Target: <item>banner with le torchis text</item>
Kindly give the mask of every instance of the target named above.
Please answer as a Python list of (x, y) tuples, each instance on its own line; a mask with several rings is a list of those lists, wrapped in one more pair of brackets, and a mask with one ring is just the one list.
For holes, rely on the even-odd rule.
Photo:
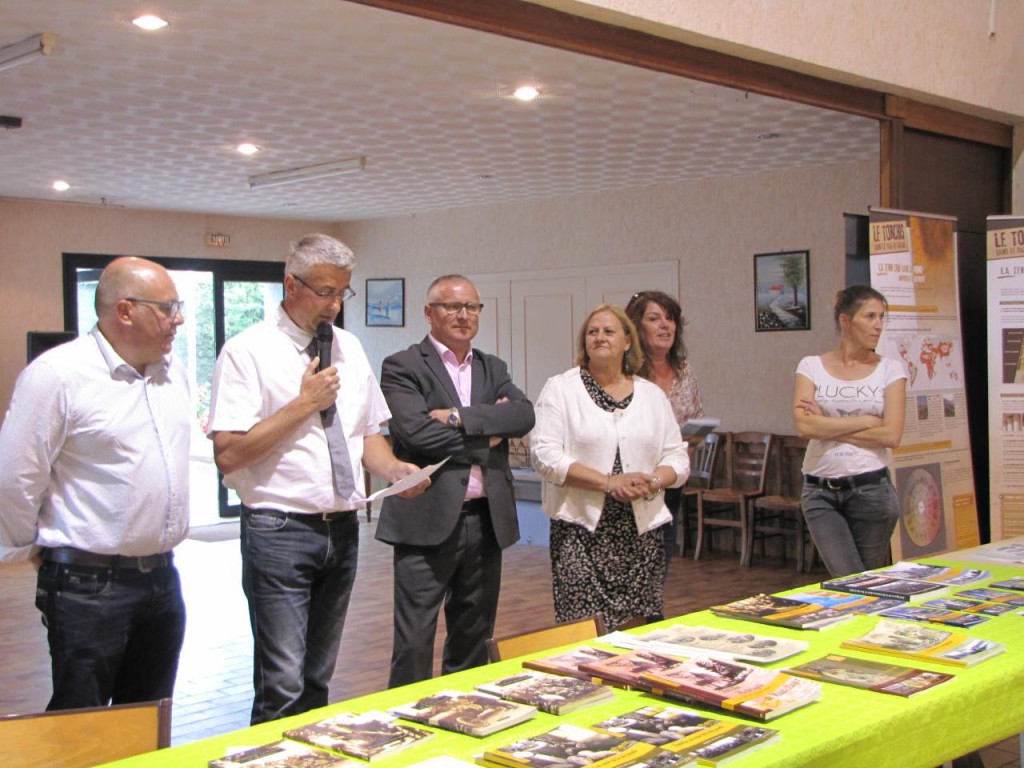
[(996, 541), (1024, 535), (1024, 225), (1024, 217), (990, 216), (987, 223), (988, 367), (989, 396), (990, 518), (991, 540)]
[(878, 353), (902, 360), (908, 373), (905, 426), (901, 445), (893, 451), (893, 477), (900, 505), (900, 520), (892, 540), (893, 559), (909, 559), (978, 545), (980, 541), (970, 448), (963, 368), (962, 339), (959, 310), (955, 218), (872, 208), (870, 215), (870, 265), (872, 286), (886, 296), (888, 307)]

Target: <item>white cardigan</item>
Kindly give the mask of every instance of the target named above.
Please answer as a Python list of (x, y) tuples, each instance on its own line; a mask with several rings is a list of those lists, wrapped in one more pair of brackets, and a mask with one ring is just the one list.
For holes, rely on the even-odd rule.
[[(549, 378), (535, 403), (536, 423), (529, 437), (532, 464), (543, 479), (542, 504), (545, 513), (551, 518), (582, 525), (592, 532), (597, 529), (606, 496), (602, 490), (591, 490), (563, 485), (571, 464), (578, 462), (601, 472), (611, 472), (618, 447), (624, 472), (651, 472), (659, 465), (672, 467), (678, 475), (672, 487), (681, 486), (689, 476), (689, 457), (669, 402), (660, 388), (645, 379), (634, 377), (634, 397), (627, 408), (608, 412), (596, 405), (586, 390), (578, 367)], [(671, 515), (660, 492), (651, 500), (642, 499), (632, 503), (638, 533), (642, 534), (671, 521)]]

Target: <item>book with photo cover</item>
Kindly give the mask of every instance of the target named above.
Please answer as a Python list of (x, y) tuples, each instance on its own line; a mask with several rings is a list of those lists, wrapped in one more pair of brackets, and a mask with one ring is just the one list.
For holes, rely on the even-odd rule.
[(544, 712), (559, 715), (566, 714), (581, 708), (613, 700), (616, 696), (609, 687), (592, 681), (529, 670), (488, 683), (477, 685), (477, 690), (511, 701), (532, 705)]
[(804, 641), (712, 628), (676, 624), (640, 634), (614, 632), (602, 638), (610, 644), (626, 648), (642, 648), (669, 655), (689, 657), (697, 655), (713, 656), (757, 663), (770, 663), (788, 658), (808, 649), (808, 643)]
[(395, 716), (382, 712), (372, 711), (360, 715), (344, 712), (326, 719), (285, 731), (284, 736), (319, 747), (331, 749), (355, 757), (371, 760), (378, 756), (393, 753), (433, 737), (433, 732), (395, 722)]
[(954, 596), (965, 598), (1018, 606), (1024, 606), (1024, 595), (1018, 594), (1012, 591), (988, 588), (973, 588), (956, 592)]
[(958, 567), (916, 562), (899, 561), (893, 565), (872, 571), (872, 573), (897, 578), (951, 585), (965, 585), (988, 579), (991, 575), (991, 571), (980, 569)]
[(913, 696), (954, 678), (953, 674), (933, 672), (921, 669), (834, 654), (829, 654), (818, 659), (786, 669), (788, 673), (815, 680), (905, 697)]
[(359, 765), (357, 761), (317, 749), (294, 741), (280, 740), (269, 744), (237, 751), (223, 757), (209, 761), (209, 768), (354, 768)]
[(627, 738), (646, 742), (663, 748), (671, 752), (687, 753), (696, 758), (701, 765), (724, 765), (760, 747), (773, 743), (779, 739), (778, 731), (762, 726), (754, 726), (712, 718), (699, 711), (668, 706), (650, 705), (597, 723), (590, 727)]
[(526, 660), (522, 662), (523, 667), (549, 673), (569, 676), (589, 680), (591, 676), (579, 669), (579, 664), (607, 659), (616, 655), (616, 652), (585, 645), (551, 656)]
[(617, 768), (691, 768), (697, 762), (686, 753), (674, 753), (649, 743), (625, 738), (595, 729), (563, 723), (550, 731), (486, 750), (477, 760), (478, 764), (495, 768), (603, 768), (607, 766)]
[(882, 619), (875, 627), (861, 637), (843, 640), (841, 646), (846, 648), (945, 664), (961, 667), (969, 667), (1003, 652), (1006, 648), (1002, 643), (970, 637), (970, 636), (920, 624), (899, 622)]
[(987, 587), (991, 588), (1019, 591), (1024, 591), (1024, 576), (1015, 576), (1010, 578), (990, 583)]
[(672, 669), (644, 673), (641, 677), (651, 685), (652, 693), (719, 708), (761, 720), (770, 720), (820, 699), (822, 691), (818, 683), (777, 671), (709, 657), (696, 657)]
[(537, 711), (535, 707), (508, 701), (483, 693), (445, 690), (424, 697), (411, 703), (390, 708), (390, 712), (407, 720), (477, 737), (482, 737), (522, 723), (534, 717)]
[(769, 625), (805, 630), (819, 630), (828, 628), (838, 623), (848, 620), (850, 616), (834, 609), (811, 603), (802, 602), (791, 598), (760, 593), (753, 596), (721, 605), (711, 606), (710, 610), (715, 616), (751, 621)]
[(823, 607), (832, 609), (842, 614), (875, 614), (885, 610), (905, 604), (906, 601), (818, 589), (809, 589), (801, 592), (786, 594), (787, 598), (801, 602), (814, 603)]
[(943, 608), (953, 611), (981, 614), (987, 616), (999, 616), (1013, 611), (1015, 606), (1004, 603), (996, 603), (953, 596), (931, 599), (920, 604), (925, 607), (932, 607)]
[(580, 664), (579, 669), (591, 676), (591, 679), (636, 690), (650, 691), (650, 684), (642, 679), (642, 673), (650, 671), (665, 671), (682, 665), (686, 660), (643, 649), (639, 649), (613, 656), (607, 659)]
[(865, 572), (828, 580), (821, 583), (822, 589), (879, 597), (897, 599), (907, 602), (918, 602), (950, 593), (950, 586), (923, 581), (895, 578), (870, 572)]
[(950, 610), (936, 606), (914, 605), (906, 605), (884, 611), (878, 614), (883, 617), (913, 621), (920, 621), (964, 628), (969, 628), (988, 621), (990, 617), (976, 613), (970, 613)]

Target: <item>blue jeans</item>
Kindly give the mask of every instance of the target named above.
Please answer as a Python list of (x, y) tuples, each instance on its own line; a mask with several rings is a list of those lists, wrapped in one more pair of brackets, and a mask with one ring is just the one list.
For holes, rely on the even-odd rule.
[(290, 515), (272, 510), (242, 508), (241, 524), (242, 586), (248, 602), (254, 645), (254, 699), (251, 718), (253, 724), (270, 721), (326, 705), (358, 562), (358, 520), (356, 511), (341, 513), (325, 521), (318, 515)]
[(828, 571), (833, 578), (885, 566), (889, 561), (891, 536), (899, 519), (899, 502), (890, 479), (886, 477), (875, 483), (846, 490), (835, 490), (804, 483), (801, 502), (804, 517), (814, 543)]
[(185, 627), (185, 609), (177, 570), (171, 564), (148, 572), (45, 562), (38, 571), (36, 603), (48, 632), (54, 692), (46, 709), (54, 710), (148, 701), (172, 696)]

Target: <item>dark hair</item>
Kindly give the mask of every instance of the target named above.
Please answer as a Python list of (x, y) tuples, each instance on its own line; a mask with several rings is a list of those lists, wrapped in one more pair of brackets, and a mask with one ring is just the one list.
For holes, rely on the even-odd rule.
[[(675, 337), (673, 345), (668, 354), (667, 359), (671, 367), (677, 371), (681, 371), (686, 362), (686, 350), (683, 338), (683, 328), (686, 324), (679, 303), (669, 295), (660, 291), (653, 290), (634, 293), (626, 307), (626, 313), (629, 318), (639, 330), (642, 326), (642, 319), (650, 303), (655, 303), (664, 311), (675, 324)], [(645, 356), (644, 361), (637, 373), (644, 378), (650, 378), (650, 361), (645, 349)], [(643, 334), (640, 333), (641, 347), (643, 344)]]
[(852, 318), (864, 302), (871, 300), (879, 300), (887, 311), (888, 303), (884, 295), (870, 286), (862, 284), (855, 284), (838, 291), (835, 296), (834, 313), (835, 328), (840, 331), (840, 316), (845, 315)]

